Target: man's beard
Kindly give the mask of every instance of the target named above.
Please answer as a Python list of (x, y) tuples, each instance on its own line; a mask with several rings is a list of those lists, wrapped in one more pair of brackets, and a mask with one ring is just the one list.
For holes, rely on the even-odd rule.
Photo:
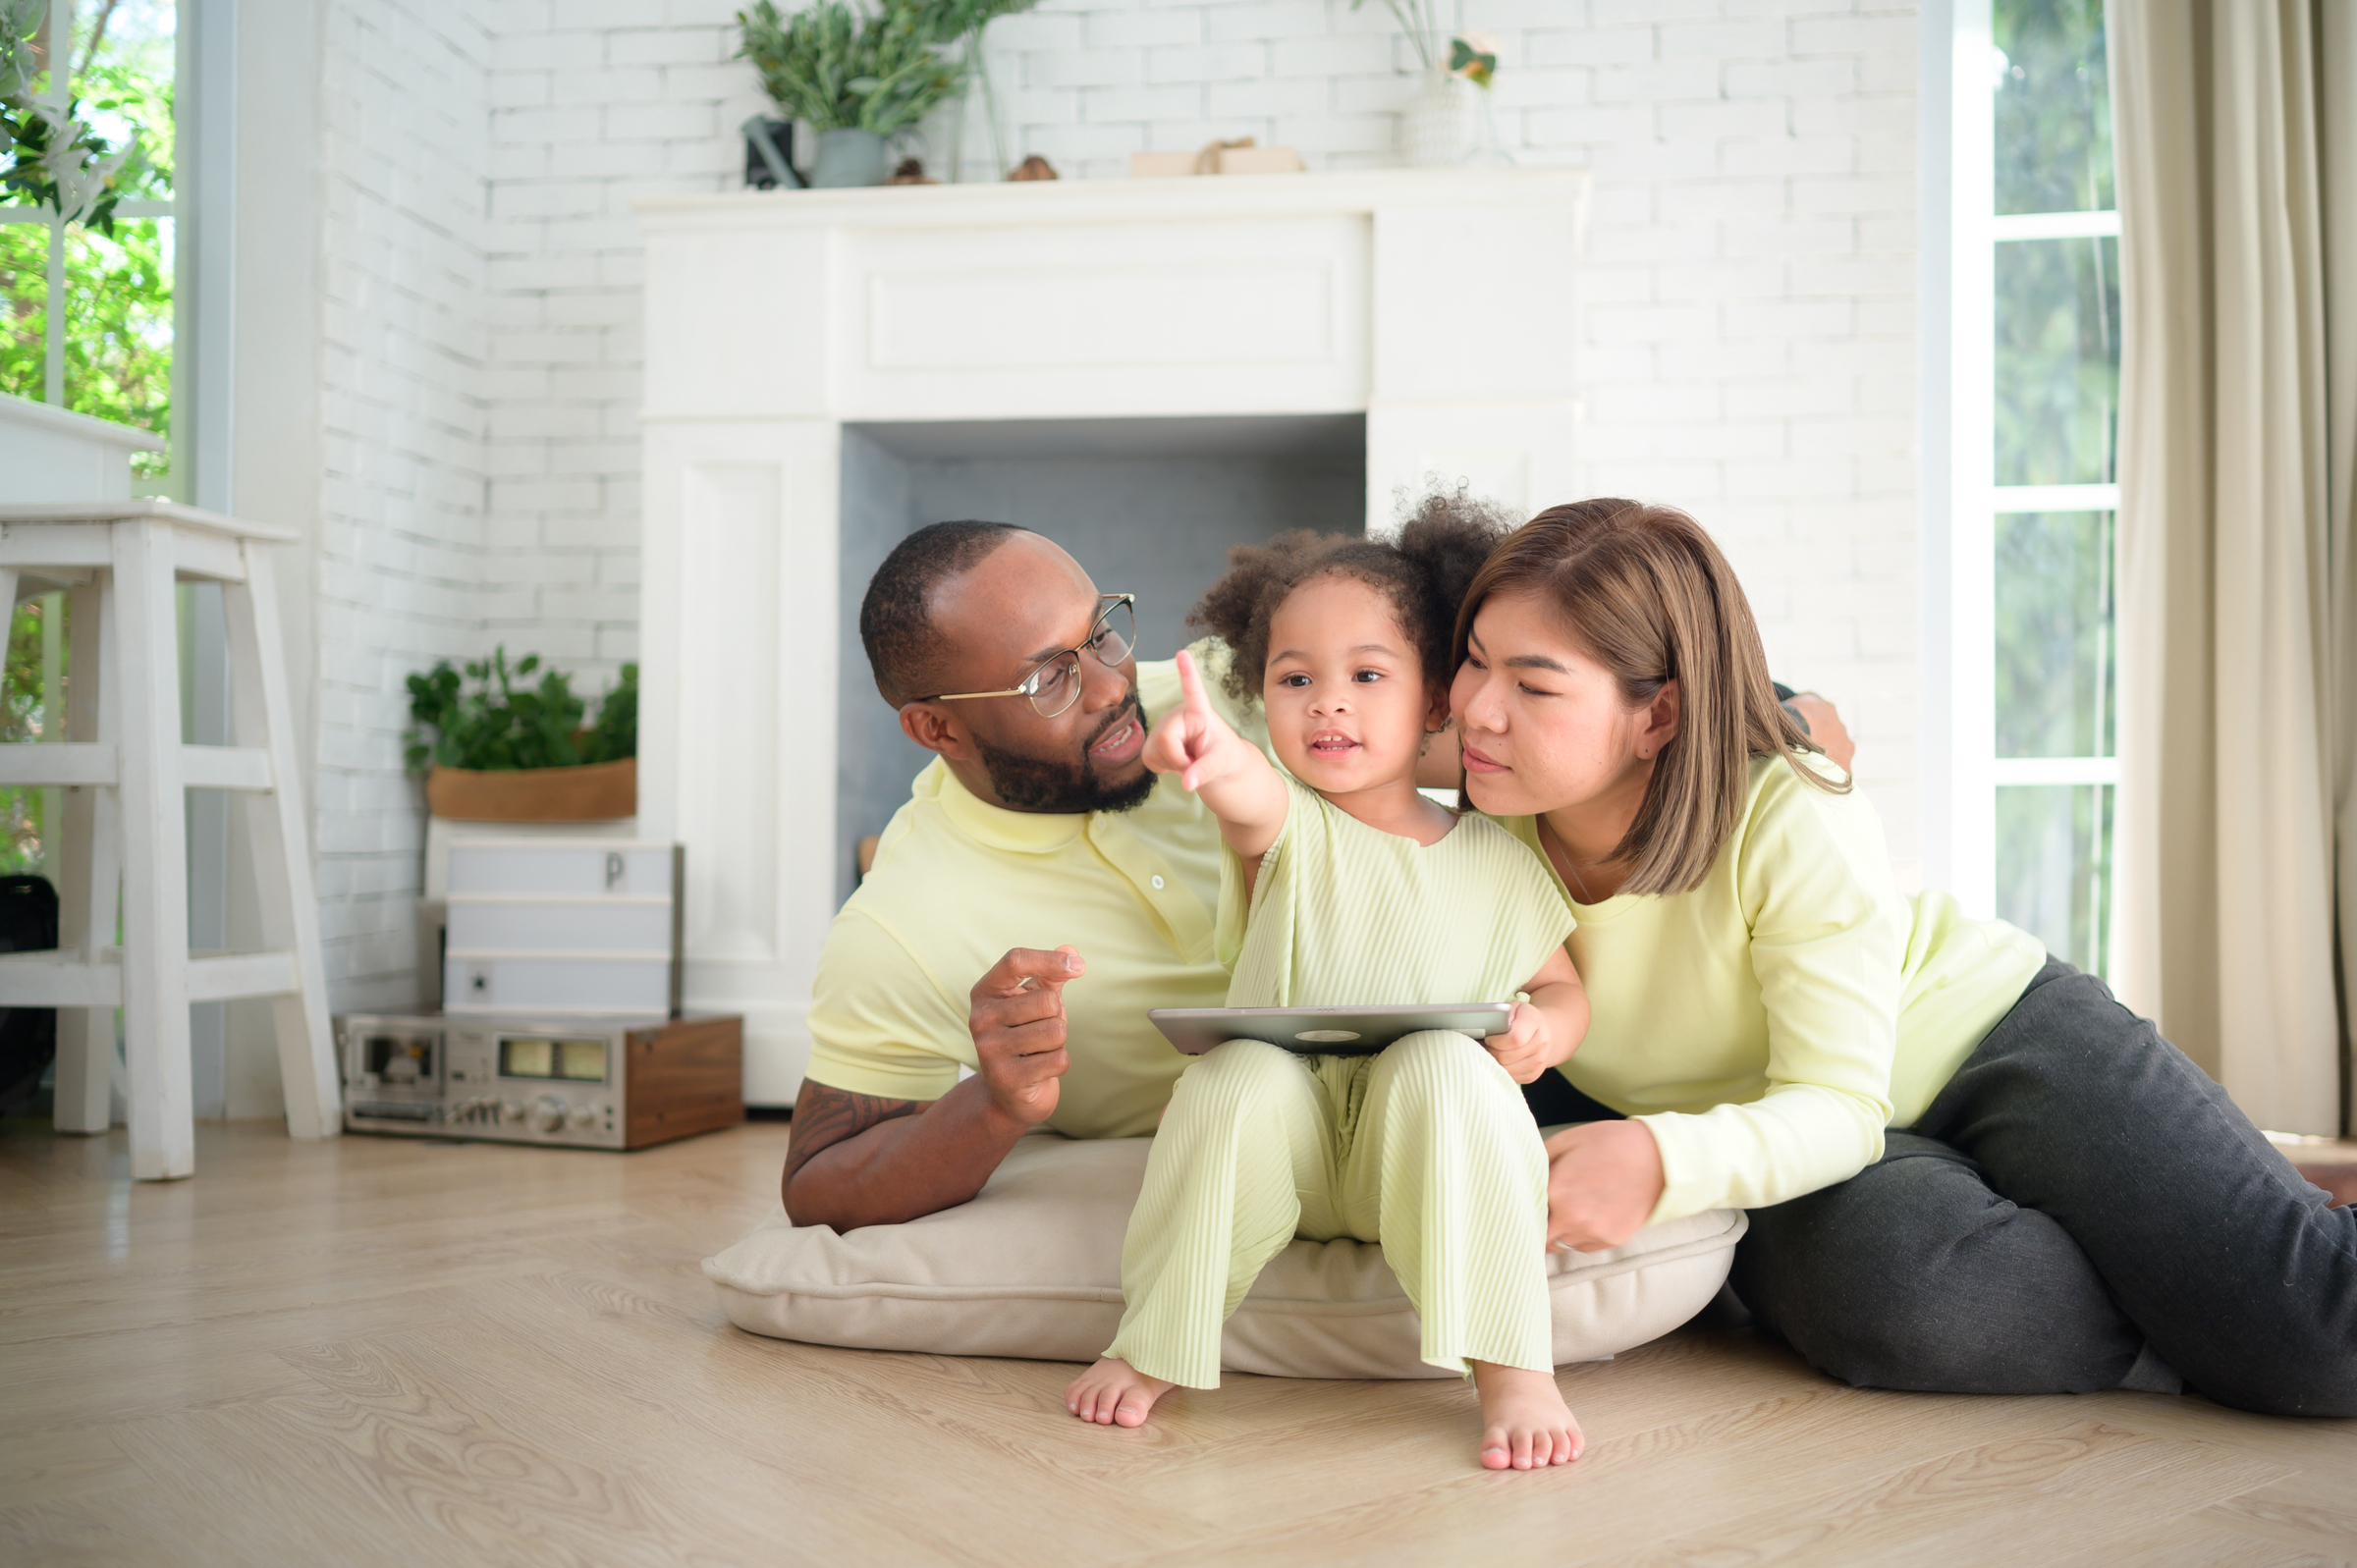
[(1157, 777), (1147, 770), (1128, 783), (1114, 784), (1102, 781), (1087, 750), (1124, 720), (1135, 720), (1143, 730), (1144, 721), (1133, 686), (1126, 702), (1089, 734), (1077, 763), (1034, 757), (1001, 749), (974, 735), (975, 746), (1000, 802), (1014, 810), (1051, 814), (1128, 811), (1142, 804), (1152, 794)]

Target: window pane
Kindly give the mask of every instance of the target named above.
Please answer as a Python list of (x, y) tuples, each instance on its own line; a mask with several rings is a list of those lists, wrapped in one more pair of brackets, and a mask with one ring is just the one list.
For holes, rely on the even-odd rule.
[(2109, 916), (2111, 788), (2100, 785), (2006, 785), (1997, 790), (1997, 910), (1998, 916), (2040, 939), (2054, 954), (2092, 974), (2105, 971)]
[[(65, 653), (66, 594), (52, 593), (18, 604), (8, 626), (4, 660), (0, 660), (0, 744), (55, 739), (62, 714), (52, 712), (51, 694), (62, 694)], [(60, 789), (22, 786), (0, 789), (0, 875), (39, 874), (44, 871), (47, 819), (60, 802)]]
[(117, 176), (117, 190), (124, 199), (169, 199), (174, 153), (173, 100), (178, 8), (169, 0), (104, 0), (77, 7), (74, 86), (80, 117), (114, 147), (121, 147), (137, 128), (139, 148)]
[(1999, 54), (1995, 114), (1996, 209), (1999, 214), (2101, 210), (2114, 207), (2103, 0), (1996, 0), (1991, 21)]
[[(112, 239), (96, 231), (83, 231), (68, 241), (66, 406), (78, 411), (168, 435), (171, 401), (173, 260), (171, 219), (117, 220)], [(164, 454), (135, 454), (134, 473), (149, 478), (164, 470)]]
[(39, 402), (43, 398), (47, 291), (46, 270), (50, 228), (42, 223), (0, 223), (0, 391)]
[(2114, 482), (2119, 358), (2119, 308), (2116, 239), (2084, 239), (2007, 242), (1995, 246), (1996, 482), (2001, 486)]
[(2108, 512), (1999, 515), (1995, 520), (1996, 756), (2008, 758), (2110, 756), (2114, 753), (2114, 681), (2113, 610), (2114, 515)]

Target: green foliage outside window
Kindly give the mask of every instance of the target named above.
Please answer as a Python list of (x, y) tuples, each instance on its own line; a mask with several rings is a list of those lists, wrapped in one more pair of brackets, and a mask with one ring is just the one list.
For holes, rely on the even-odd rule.
[(2070, 239), (2011, 241), (1995, 246), (1996, 325), (1995, 479), (2001, 485), (2101, 484), (2116, 480), (2120, 322), (2118, 241), (2108, 236)]
[(2110, 210), (2114, 204), (2104, 0), (2001, 0), (1992, 14), (1994, 43), (2001, 56), (1995, 102), (1996, 211), (2000, 214)]
[[(49, 602), (63, 609), (63, 595), (53, 599), (32, 599), (17, 606), (9, 623), (4, 659), (0, 664), (0, 744), (40, 740), (49, 733), (50, 717), (43, 695), (42, 659), (44, 620)], [(45, 804), (48, 792), (40, 788), (19, 787), (0, 791), (0, 875), (39, 873), (44, 869)]]
[[(65, 406), (82, 413), (169, 435), (173, 346), (173, 219), (150, 217), (69, 226), (65, 240)], [(77, 37), (76, 113), (104, 140), (119, 148), (137, 132), (136, 151), (116, 175), (112, 195), (119, 200), (161, 200), (173, 197), (174, 40), (166, 24), (140, 26), (137, 7), (108, 8), (113, 24), (106, 33)], [(44, 402), (50, 222), (0, 221), (0, 391)], [(0, 220), (30, 217), (36, 209), (30, 193), (12, 189), (0, 203)], [(162, 454), (138, 454), (134, 468), (142, 479), (159, 478), (166, 466)], [(49, 88), (45, 71), (31, 83), (36, 93)]]

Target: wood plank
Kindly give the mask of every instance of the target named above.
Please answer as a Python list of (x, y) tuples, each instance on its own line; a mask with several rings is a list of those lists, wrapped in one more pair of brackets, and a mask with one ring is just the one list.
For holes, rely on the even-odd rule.
[(0, 785), (12, 786), (82, 785), (113, 785), (117, 781), (119, 762), (117, 747), (107, 742), (48, 741), (0, 745)]
[(292, 952), (298, 985), (270, 1002), (289, 1132), (299, 1139), (335, 1139), (342, 1133), (341, 1081), (332, 1037), (306, 815), (270, 553), (260, 540), (268, 535), (248, 530), (242, 554), (247, 580), (223, 585), (224, 632), (230, 667), (232, 739), (240, 746), (266, 750), (275, 789), (243, 795), (247, 840), (252, 855), (261, 944), (266, 948)]
[(2245, 1532), (2206, 1511), (2200, 1514), (2125, 1528), (2103, 1545), (2062, 1558), (2046, 1559), (2057, 1568), (2113, 1568), (2120, 1564), (2134, 1564), (2138, 1568), (2350, 1568), (2357, 1560), (2357, 1552), (2347, 1541), (2325, 1546), (2287, 1542)]
[[(908, 1358), (857, 1353), (852, 1367), (803, 1346), (790, 1359), (767, 1355), (762, 1341), (729, 1331), (716, 1342), (712, 1328), (612, 1282), (576, 1273), (516, 1282), (509, 1289), (473, 1293), (473, 1316), (483, 1325), (482, 1343), (511, 1343), (521, 1333), (535, 1333), (553, 1351), (532, 1402), (558, 1408), (597, 1393), (686, 1424), (712, 1451), (759, 1453), (804, 1495), (856, 1495), (879, 1480), (875, 1455), (896, 1452), (918, 1435), (944, 1442), (929, 1379), (894, 1376)], [(1042, 1501), (1037, 1489), (976, 1486), (974, 1466), (895, 1467), (891, 1487), (895, 1516), (936, 1554), (949, 1549), (1027, 1568)], [(1038, 1470), (1088, 1506), (1058, 1510), (1058, 1540), (1080, 1560), (1107, 1561), (1204, 1533), (1184, 1517), (1046, 1467)], [(983, 1434), (959, 1432), (947, 1442), (987, 1460), (1006, 1451), (1002, 1444), (968, 1449), (964, 1439)], [(767, 1415), (766, 1409), (790, 1401), (800, 1419), (786, 1428)], [(591, 1307), (591, 1315), (561, 1310), (565, 1301)], [(946, 1534), (933, 1528), (937, 1521), (956, 1521)]]
[(2246, 1536), (2357, 1560), (2357, 1497), (2341, 1485), (2321, 1485), (2314, 1476), (2293, 1475), (2216, 1503), (2197, 1516), (2199, 1520)]
[(186, 787), (258, 791), (268, 791), (274, 787), (269, 752), (257, 747), (190, 744), (181, 746), (182, 783)]
[(0, 1007), (97, 1008), (119, 1006), (123, 993), (123, 973), (119, 962), (86, 963), (78, 950), (45, 949), (0, 955)]
[[(2280, 1478), (2280, 1472), (2261, 1461), (2204, 1454), (2201, 1445), (2149, 1437), (2098, 1423), (2078, 1423), (2041, 1435), (1972, 1447), (1820, 1493), (1797, 1495), (1783, 1503), (1601, 1560), (1617, 1568), (1645, 1568), (1703, 1560), (1807, 1564), (1812, 1568), (1903, 1561), (1952, 1561), (1961, 1551), (1994, 1554), (2016, 1561), (2042, 1560), (2114, 1540), (2122, 1515), (2182, 1517), (2209, 1502)], [(2165, 1497), (2154, 1473), (2166, 1471)]]
[[(74, 1431), (11, 1432), (0, 1434), (0, 1506), (9, 1498), (54, 1498), (106, 1489), (138, 1479), (138, 1470), (105, 1431), (87, 1428)], [(21, 1415), (11, 1399), (12, 1414)]]
[(1488, 1568), (1599, 1561), (1883, 1562), (2338, 1562), (2357, 1524), (2357, 1425), (2250, 1417), (2192, 1397), (1959, 1398), (1846, 1389), (1753, 1334), (1697, 1326), (1558, 1379), (1590, 1434), (1589, 1456), (1564, 1472), (1495, 1475), (1474, 1468), (1471, 1393), (1453, 1381), (1322, 1382), (1232, 1376), (1220, 1390), (1173, 1395), (1139, 1432), (1086, 1428), (1062, 1410), (1070, 1365), (850, 1351), (762, 1339), (727, 1326), (699, 1262), (773, 1210), (788, 1128), (768, 1120), (628, 1154), (383, 1138), (297, 1141), (269, 1124), (198, 1124), (199, 1178), (166, 1186), (133, 1182), (125, 1134), (67, 1140), (21, 1120), (0, 1132), (0, 1560), (176, 1563), (662, 1562), (1241, 1563), (1478, 1561)]
[(192, 1002), (282, 995), (297, 989), (296, 968), (293, 955), (283, 950), (191, 956), (188, 967), (188, 990)]

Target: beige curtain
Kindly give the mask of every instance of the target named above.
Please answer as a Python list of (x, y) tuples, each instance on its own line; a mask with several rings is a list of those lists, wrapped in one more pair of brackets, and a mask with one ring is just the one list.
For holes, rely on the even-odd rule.
[(2357, 532), (2351, 514), (2357, 421), (2357, 6), (2351, 0), (2112, 0), (2110, 10), (2123, 307), (2118, 583), (2121, 782), (2115, 819), (2113, 972), (2120, 996), (2220, 1079), (2260, 1126), (2332, 1134), (2346, 1127), (2351, 1034), (2345, 979), (2357, 982)]

